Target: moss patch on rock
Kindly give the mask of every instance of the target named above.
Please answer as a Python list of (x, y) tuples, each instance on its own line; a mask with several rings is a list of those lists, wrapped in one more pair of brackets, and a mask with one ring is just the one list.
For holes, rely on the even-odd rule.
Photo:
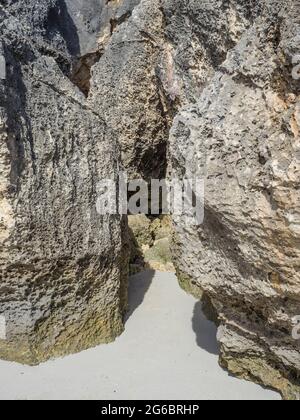
[(185, 273), (184, 273), (177, 268), (176, 273), (180, 287), (186, 292), (191, 295), (200, 300), (203, 298), (203, 293), (202, 289), (198, 286), (194, 279), (193, 279)]
[(234, 357), (230, 357), (226, 354), (220, 356), (220, 365), (236, 376), (243, 379), (248, 380), (273, 389), (280, 392), (282, 396), (285, 400), (299, 400), (300, 396), (300, 385), (295, 383), (281, 374), (280, 371), (272, 367), (265, 359), (257, 357), (243, 357), (236, 355)]
[(64, 330), (57, 334), (56, 326), (59, 321), (55, 314), (37, 326), (34, 336), (31, 336), (12, 342), (0, 340), (0, 358), (9, 361), (15, 361), (22, 364), (35, 365), (46, 361), (50, 359), (80, 352), (89, 348), (95, 347), (100, 344), (105, 344), (113, 341), (123, 332), (124, 328), (121, 314), (113, 316), (94, 313), (84, 314), (78, 319), (71, 324), (66, 325)]
[(172, 225), (169, 216), (162, 216), (155, 218), (151, 218), (143, 215), (128, 216), (130, 235), (130, 247), (131, 251), (130, 266), (130, 274), (132, 275), (147, 269), (151, 269), (159, 271), (175, 272), (175, 269), (172, 262), (172, 256), (170, 247), (172, 234)]

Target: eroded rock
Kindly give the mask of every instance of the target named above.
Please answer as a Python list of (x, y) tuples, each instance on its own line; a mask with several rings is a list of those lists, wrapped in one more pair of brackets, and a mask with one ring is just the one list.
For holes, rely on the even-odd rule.
[(300, 311), (299, 244), (298, 224), (300, 220), (299, 205), (299, 132), (297, 126), (300, 102), (299, 83), (292, 76), (292, 58), (298, 47), (295, 42), (300, 33), (296, 2), (291, 1), (286, 4), (262, 2), (262, 14), (244, 34), (208, 83), (194, 106), (188, 106), (176, 117), (170, 138), (170, 152), (173, 176), (205, 178), (205, 222), (199, 227), (187, 226), (182, 218), (175, 219), (175, 261), (179, 274), (188, 285), (192, 280), (210, 299), (218, 314), (220, 323), (221, 363), (236, 375), (265, 384), (281, 391), (285, 398), (299, 398), (300, 357), (299, 342), (292, 337), (293, 321)]
[(175, 270), (172, 260), (171, 244), (172, 234), (173, 231), (170, 216), (149, 217), (142, 215), (132, 215), (128, 216), (129, 229), (130, 255), (130, 273), (132, 274), (149, 269), (166, 272), (174, 272)]
[(87, 105), (84, 97), (65, 75), (60, 66), (62, 56), (65, 63), (70, 63), (72, 58), (65, 37), (65, 29), (58, 30), (59, 21), (52, 21), (53, 10), (57, 13), (61, 4), (51, 0), (29, 4), (19, 15), (15, 12), (21, 2), (15, 2), (0, 10), (1, 22), (1, 53), (6, 65), (6, 76), (1, 80), (0, 205), (0, 316), (5, 325), (5, 333), (0, 340), (0, 358), (34, 364), (52, 357), (78, 351), (100, 343), (110, 341), (122, 332), (127, 290), (127, 247), (123, 240), (123, 220), (118, 216), (101, 216), (96, 212), (97, 182), (104, 178), (114, 178), (117, 170), (118, 150), (115, 136), (91, 102)]
[[(99, 217), (96, 213), (97, 181), (103, 178), (115, 178), (117, 170), (126, 170), (130, 178), (163, 178), (167, 173), (174, 177), (204, 177), (206, 182), (205, 221), (200, 228), (185, 225), (184, 219), (174, 218), (175, 234), (171, 249), (181, 285), (205, 301), (220, 324), (221, 364), (235, 374), (280, 390), (285, 398), (296, 398), (299, 393), (299, 343), (292, 337), (293, 317), (300, 315), (299, 266), (299, 81), (297, 70), (300, 37), (297, 0), (205, 1), (192, 0), (74, 1), (43, 0), (38, 2), (2, 1), (1, 17), (0, 75), (1, 95), (0, 194), (1, 332), (5, 324), (6, 338), (0, 340), (1, 357), (32, 363), (60, 354), (75, 351), (113, 338), (122, 331), (122, 314), (126, 306), (127, 248), (122, 219), (116, 216)], [(135, 240), (150, 262), (169, 254), (166, 232), (159, 222), (141, 216), (134, 222)]]

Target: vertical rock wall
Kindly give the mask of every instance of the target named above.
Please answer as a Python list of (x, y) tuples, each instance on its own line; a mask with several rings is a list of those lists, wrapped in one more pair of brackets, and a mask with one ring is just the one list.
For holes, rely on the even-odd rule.
[[(97, 183), (104, 178), (115, 178), (118, 161), (118, 149), (115, 136), (92, 104), (87, 104), (85, 98), (63, 73), (72, 59), (71, 53), (76, 48), (76, 34), (71, 34), (72, 44), (65, 31), (72, 28), (67, 25), (60, 30), (56, 16), (63, 2), (43, 1), (38, 4), (29, 2), (24, 8), (24, 2), (15, 2), (1, 11), (1, 57), (5, 61), (6, 75), (1, 79), (0, 208), (0, 316), (6, 327), (6, 335), (0, 339), (0, 357), (27, 363), (37, 363), (50, 357), (77, 351), (115, 338), (123, 329), (122, 317), (126, 306), (127, 270), (127, 250), (122, 237), (122, 219), (118, 216), (101, 216), (96, 213)], [(18, 13), (18, 6), (29, 14)]]
[(195, 286), (210, 299), (218, 314), (220, 325), (218, 337), (221, 344), (221, 364), (236, 375), (265, 384), (281, 391), (285, 398), (299, 398), (300, 356), (299, 342), (293, 336), (294, 320), (300, 313), (299, 237), (300, 215), (299, 186), (300, 172), (299, 159), (300, 85), (293, 75), (293, 58), (299, 51), (299, 9), (296, 1), (280, 2), (262, 2), (261, 12), (251, 27), (245, 31), (237, 45), (228, 52), (226, 59), (210, 79), (195, 104), (186, 106), (175, 119), (170, 138), (171, 173), (173, 177), (205, 178), (205, 219), (202, 227), (187, 226), (182, 219), (175, 219), (175, 246), (174, 257), (181, 283), (195, 291)]
[(205, 222), (199, 229), (188, 227), (179, 219), (174, 219), (175, 238), (173, 256), (181, 282), (200, 296), (204, 291), (219, 315), (222, 364), (236, 374), (279, 389), (285, 397), (294, 398), (299, 393), (299, 343), (292, 338), (293, 321), (299, 310), (299, 251), (298, 212), (299, 207), (298, 134), (299, 82), (292, 77), (293, 59), (298, 52), (299, 28), (296, 0), (286, 2), (262, 0), (252, 1), (154, 1), (142, 0), (125, 22), (115, 29), (99, 61), (92, 69), (92, 88), (89, 98), (105, 113), (109, 125), (116, 128), (122, 152), (122, 161), (130, 176), (147, 178), (163, 176), (167, 168), (171, 177), (205, 177), (206, 187)]
[(299, 267), (299, 80), (295, 71), (295, 60), (299, 55), (299, 4), (297, 0), (280, 1), (274, 0), (129, 0), (104, 2), (100, 0), (44, 0), (39, 2), (1, 1), (1, 26), (0, 67), (7, 73), (1, 76), (0, 212), (1, 322), (6, 324), (6, 338), (0, 340), (1, 357), (34, 363), (55, 355), (75, 351), (114, 337), (122, 331), (122, 313), (126, 305), (127, 246), (124, 242), (124, 222), (118, 217), (99, 217), (96, 212), (97, 182), (102, 178), (115, 178), (118, 169), (125, 169), (131, 178), (182, 177), (204, 177), (206, 191), (204, 224), (198, 228), (185, 225), (183, 219), (174, 218), (173, 256), (181, 284), (212, 303), (220, 324), (221, 363), (233, 373), (278, 389), (287, 398), (296, 398), (299, 392), (299, 342), (292, 338), (293, 319), (300, 314)]

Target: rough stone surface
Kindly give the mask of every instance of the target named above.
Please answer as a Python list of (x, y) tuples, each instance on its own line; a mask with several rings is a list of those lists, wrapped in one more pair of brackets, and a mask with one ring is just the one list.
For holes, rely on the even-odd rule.
[(300, 312), (300, 269), (299, 232), (300, 221), (299, 180), (299, 128), (300, 116), (299, 81), (292, 78), (292, 60), (299, 47), (300, 28), (297, 2), (289, 1), (290, 2), (262, 2), (262, 13), (243, 34), (235, 47), (229, 51), (226, 58), (209, 80), (195, 104), (186, 106), (175, 119), (170, 138), (171, 175), (180, 176), (205, 178), (205, 223), (199, 227), (188, 225), (186, 218), (175, 219), (175, 245), (174, 258), (182, 284), (189, 288), (191, 284), (207, 295), (217, 311), (220, 324), (218, 337), (221, 344), (221, 364), (237, 375), (263, 383), (281, 391), (285, 398), (299, 398), (300, 356), (299, 342), (292, 338), (293, 320)]
[[(186, 224), (184, 218), (174, 218), (175, 234), (171, 249), (181, 285), (206, 302), (208, 310), (220, 325), (221, 363), (235, 374), (280, 390), (285, 398), (297, 398), (299, 392), (299, 343), (292, 338), (293, 318), (300, 315), (299, 264), (299, 138), (300, 116), (298, 67), (300, 34), (298, 0), (112, 0), (108, 2), (100, 0), (27, 0), (24, 8), (24, 1), (2, 1), (0, 60), (1, 108), (0, 183), (1, 229), (1, 312), (6, 318), (8, 339), (0, 341), (3, 356), (31, 362), (82, 348), (113, 337), (122, 330), (122, 312), (126, 305), (127, 246), (123, 244), (122, 221), (117, 217), (98, 218), (94, 209), (97, 180), (103, 177), (114, 177), (118, 169), (126, 169), (130, 178), (190, 177), (205, 177), (206, 191), (204, 224), (198, 228)], [(151, 230), (149, 249), (142, 250), (151, 258), (166, 251), (166, 236), (153, 234), (147, 221), (146, 237)], [(134, 241), (140, 242), (140, 223)]]
[(70, 62), (73, 45), (69, 44), (65, 33), (69, 28), (65, 21), (62, 29), (56, 17), (62, 4), (51, 0), (38, 2), (17, 2), (7, 2), (5, 9), (0, 8), (1, 28), (1, 53), (6, 65), (6, 75), (1, 81), (0, 204), (0, 316), (5, 320), (6, 334), (0, 341), (0, 357), (27, 363), (37, 363), (50, 357), (77, 351), (115, 338), (123, 329), (122, 317), (126, 307), (127, 271), (127, 247), (122, 238), (122, 219), (117, 216), (101, 216), (96, 213), (97, 182), (103, 178), (115, 177), (119, 153), (113, 133), (91, 103), (87, 104), (84, 97), (64, 74), (59, 64)]
[(76, 28), (77, 35), (79, 39), (80, 53), (82, 56), (98, 49), (100, 45), (106, 44), (109, 40), (116, 27), (123, 23), (131, 14), (133, 9), (141, 0), (65, 0), (65, 6)]
[[(224, 61), (228, 50), (234, 46), (244, 30), (250, 26), (260, 11), (260, 1), (238, 1), (230, 2), (223, 0), (214, 1), (176, 0), (142, 0), (133, 2), (125, 1), (108, 3), (107, 16), (115, 16), (104, 23), (99, 41), (98, 57), (87, 55), (76, 70), (81, 80), (79, 84), (87, 95), (90, 84), (94, 87), (90, 95), (91, 100), (96, 102), (99, 110), (105, 112), (107, 121), (117, 132), (122, 153), (122, 162), (130, 178), (141, 177), (146, 179), (163, 177), (166, 172), (166, 157), (169, 132), (174, 115), (181, 105), (197, 99), (210, 75)], [(92, 78), (90, 83), (86, 84), (92, 61), (93, 65), (91, 70)]]
[(73, 59), (72, 74), (72, 80), (87, 97), (90, 90), (91, 69), (100, 59), (114, 31), (125, 21), (130, 17), (133, 9), (141, 0), (114, 0), (110, 1), (102, 0), (66, 0), (66, 8), (76, 28), (76, 36), (78, 39), (79, 51)]
[(118, 137), (122, 152), (122, 162), (130, 178), (144, 178), (148, 179), (152, 176), (158, 178), (165, 173), (165, 159), (168, 134), (167, 122), (165, 116), (165, 109), (156, 71), (160, 54), (160, 46), (163, 35), (163, 14), (160, 8), (160, 2), (147, 0), (140, 3), (126, 21), (115, 29), (99, 61), (92, 69), (91, 91), (88, 99), (95, 103), (99, 111), (105, 114), (107, 124), (115, 129)]

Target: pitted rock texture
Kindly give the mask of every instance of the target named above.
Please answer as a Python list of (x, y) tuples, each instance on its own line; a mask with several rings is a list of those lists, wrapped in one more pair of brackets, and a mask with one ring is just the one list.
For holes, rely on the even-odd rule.
[[(260, 10), (260, 2), (246, 1), (231, 2), (225, 1), (204, 2), (180, 0), (141, 0), (132, 11), (126, 12), (135, 2), (121, 2), (115, 13), (119, 14), (123, 13), (122, 18), (113, 18), (121, 23), (115, 26), (111, 32), (111, 36), (103, 36), (100, 44), (101, 56), (94, 61), (89, 84), (92, 88), (89, 98), (97, 104), (98, 110), (105, 114), (107, 123), (117, 131), (122, 154), (122, 163), (130, 178), (163, 178), (167, 170), (166, 160), (169, 132), (174, 116), (182, 104), (195, 100), (201, 92), (209, 76), (220, 63), (225, 59), (227, 51), (234, 46), (244, 30), (250, 26)], [(84, 60), (82, 63), (85, 75), (88, 66)], [(85, 84), (80, 84), (87, 95), (88, 89)], [(87, 60), (96, 58), (88, 55)], [(108, 29), (103, 29), (106, 34)]]
[(115, 337), (122, 329), (122, 314), (126, 306), (126, 282), (128, 263), (126, 220), (114, 216), (101, 218), (96, 213), (97, 181), (103, 178), (114, 178), (118, 169), (126, 170), (130, 178), (194, 177), (205, 177), (205, 221), (201, 227), (186, 225), (184, 218), (174, 218), (174, 243), (171, 248), (181, 284), (212, 307), (211, 313), (220, 325), (221, 363), (235, 374), (280, 390), (285, 398), (297, 398), (299, 391), (299, 343), (292, 338), (293, 318), (300, 315), (299, 264), (299, 78), (295, 77), (294, 59), (299, 56), (299, 2), (295, 0), (110, 0), (61, 0), (19, 1), (1, 0), (0, 84), (1, 88), (0, 205), (1, 314), (6, 318), (7, 340), (0, 340), (1, 357), (34, 363), (52, 356), (78, 350)]
[(105, 45), (109, 40), (116, 27), (123, 23), (131, 14), (135, 6), (139, 4), (140, 0), (65, 0), (64, 2), (67, 10), (77, 30), (77, 35), (79, 39), (80, 50), (81, 56), (96, 50), (101, 46)]
[(113, 339), (123, 331), (123, 315), (126, 308), (127, 278), (127, 246), (123, 239), (125, 221), (118, 216), (101, 216), (96, 212), (97, 184), (102, 178), (115, 178), (119, 154), (115, 136), (92, 104), (87, 104), (85, 98), (64, 74), (58, 63), (63, 56), (66, 64), (72, 61), (71, 49), (65, 36), (68, 25), (58, 28), (59, 21), (51, 17), (60, 10), (62, 2), (49, 1), (35, 2), (13, 2), (0, 9), (1, 27), (1, 56), (5, 63), (6, 74), (1, 76), (0, 213), (0, 316), (5, 320), (6, 334), (0, 340), (0, 358), (34, 364), (52, 357), (78, 351)]
[(92, 68), (91, 90), (88, 100), (92, 101), (97, 107), (98, 111), (104, 114), (108, 125), (116, 130), (121, 148), (123, 165), (128, 173), (129, 178), (143, 178), (148, 179), (152, 177), (158, 178), (165, 173), (165, 161), (168, 132), (164, 103), (155, 70), (160, 56), (160, 44), (163, 37), (163, 14), (160, 9), (159, 2), (142, 1), (133, 11), (130, 17), (114, 31), (99, 62)]
[(171, 218), (168, 216), (150, 217), (143, 214), (138, 215), (132, 215), (128, 216), (130, 251), (130, 274), (135, 274), (148, 269), (164, 272), (176, 272), (172, 262), (171, 241), (173, 232)]
[(113, 0), (109, 1), (105, 0), (66, 0), (66, 4), (67, 10), (76, 28), (76, 35), (78, 39), (80, 53), (76, 54), (73, 58), (73, 63), (71, 75), (72, 80), (87, 97), (90, 90), (91, 69), (100, 59), (110, 39), (116, 28), (128, 19), (131, 15), (133, 8), (138, 4), (140, 0)]
[(174, 258), (181, 281), (188, 289), (198, 287), (200, 296), (203, 292), (217, 311), (220, 324), (218, 336), (221, 346), (221, 364), (236, 375), (259, 382), (279, 390), (285, 398), (298, 399), (300, 391), (300, 343), (292, 337), (293, 321), (300, 311), (300, 239), (300, 203), (299, 190), (300, 166), (299, 162), (300, 84), (293, 76), (293, 58), (299, 51), (299, 5), (297, 1), (281, 2), (262, 2), (261, 13), (252, 25), (244, 32), (236, 46), (228, 52), (227, 57), (210, 79), (195, 104), (188, 105), (176, 116), (170, 137), (171, 176), (176, 177), (205, 178), (205, 217), (203, 225), (198, 227), (189, 225), (186, 218), (175, 218), (175, 245)]

